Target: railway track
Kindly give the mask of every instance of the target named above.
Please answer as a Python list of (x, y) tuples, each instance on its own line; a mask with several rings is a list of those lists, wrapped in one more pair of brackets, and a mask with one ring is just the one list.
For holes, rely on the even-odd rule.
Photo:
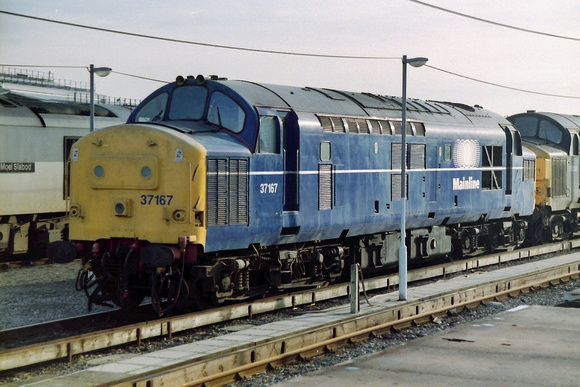
[(144, 305), (137, 310), (129, 314), (119, 309), (79, 316), (75, 317), (19, 327), (0, 331), (0, 351), (37, 344), (46, 343), (45, 333), (50, 331), (52, 341), (67, 338), (78, 335), (81, 331), (86, 334), (88, 334), (98, 331), (113, 328), (120, 325), (127, 325), (149, 321), (156, 318), (156, 316), (149, 305)]
[[(0, 351), (0, 371), (4, 371), (62, 359), (72, 360), (73, 356), (106, 348), (132, 343), (140, 345), (143, 340), (158, 337), (171, 337), (179, 332), (211, 324), (247, 317), (275, 310), (290, 308), (334, 298), (347, 296), (350, 292), (350, 284), (341, 284), (304, 292), (282, 295), (248, 303), (222, 307), (198, 313), (159, 319), (48, 341)], [(409, 271), (408, 280), (412, 282), (450, 275), (516, 260), (521, 260), (544, 254), (569, 252), (580, 245), (580, 241), (571, 241), (501, 253), (438, 265)], [(430, 319), (434, 315), (445, 313), (446, 309), (435, 309), (418, 304), (409, 306), (398, 312), (398, 318), (389, 326), (375, 327), (369, 332), (375, 332), (395, 326), (401, 326)], [(368, 279), (364, 283), (367, 291), (376, 289), (393, 288), (398, 285), (398, 274)], [(460, 308), (470, 303), (477, 303), (483, 301), (467, 296), (462, 296), (456, 300), (443, 302), (448, 308)], [(496, 292), (486, 291), (486, 299), (521, 291), (517, 286), (503, 289), (502, 285), (495, 285)], [(28, 335), (21, 329), (27, 329), (30, 333), (31, 327), (26, 327), (0, 333), (1, 342)], [(539, 283), (525, 284), (528, 288), (561, 278), (578, 275), (574, 273), (560, 273), (556, 279), (542, 279)], [(38, 324), (31, 329), (41, 331), (48, 328), (43, 324)], [(334, 336), (336, 343), (351, 340), (348, 336), (341, 340)], [(354, 337), (361, 337), (370, 333), (353, 333)], [(310, 350), (299, 349), (300, 357)]]
[[(342, 318), (336, 321), (303, 331), (281, 336), (266, 343), (256, 343), (252, 346), (232, 348), (209, 359), (203, 359), (173, 366), (132, 377), (119, 378), (116, 382), (138, 385), (167, 385), (183, 383), (190, 386), (222, 385), (232, 383), (271, 369), (331, 352), (353, 342), (360, 342), (386, 333), (395, 332), (412, 325), (416, 326), (446, 315), (450, 312), (472, 307), (482, 303), (514, 296), (574, 278), (580, 278), (580, 257), (576, 257), (576, 262), (527, 274), (503, 278), (476, 286), (429, 296), (417, 301), (401, 303), (379, 310)], [(191, 375), (200, 375), (195, 380), (190, 379)]]
[(8, 260), (4, 260), (0, 262), (0, 271), (3, 270), (18, 269), (23, 267), (36, 266), (44, 265), (53, 264), (48, 258), (43, 258), (41, 259), (25, 257), (21, 257), (17, 259), (13, 258)]

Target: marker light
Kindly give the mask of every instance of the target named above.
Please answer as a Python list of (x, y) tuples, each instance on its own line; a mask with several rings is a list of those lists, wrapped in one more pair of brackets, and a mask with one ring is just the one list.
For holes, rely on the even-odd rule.
[(142, 168), (141, 173), (142, 177), (145, 179), (149, 179), (151, 177), (152, 173), (151, 168), (147, 166), (146, 166)]
[(95, 176), (98, 178), (99, 178), (103, 177), (104, 173), (104, 168), (101, 166), (99, 165), (95, 167), (94, 172)]

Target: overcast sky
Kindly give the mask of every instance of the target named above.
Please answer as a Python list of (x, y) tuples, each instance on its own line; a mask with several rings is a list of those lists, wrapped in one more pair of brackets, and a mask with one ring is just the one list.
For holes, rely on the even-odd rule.
[[(233, 1), (154, 0), (72, 0), (68, 1), (0, 0), (0, 10), (83, 25), (195, 42), (269, 50), (317, 54), (377, 57), (425, 56), (429, 58), (429, 65), (468, 77), (509, 87), (577, 98), (564, 98), (519, 92), (476, 82), (426, 67), (408, 69), (408, 97), (477, 104), (503, 115), (513, 114), (530, 109), (580, 115), (580, 0), (461, 0), (423, 0), (427, 3), (480, 18), (525, 29), (573, 38), (564, 39), (510, 29), (455, 15), (407, 0), (268, 1), (258, 0)], [(173, 82), (177, 75), (216, 74), (227, 78), (288, 85), (320, 87), (401, 96), (401, 59), (374, 60), (318, 58), (249, 52), (154, 40), (91, 30), (0, 14), (0, 64), (13, 66), (23, 64), (49, 66), (108, 66), (119, 72)], [(142, 99), (163, 84), (113, 73), (106, 78), (97, 78), (97, 92), (112, 96)], [(56, 78), (89, 82), (85, 69), (40, 68), (36, 70), (53, 72)]]

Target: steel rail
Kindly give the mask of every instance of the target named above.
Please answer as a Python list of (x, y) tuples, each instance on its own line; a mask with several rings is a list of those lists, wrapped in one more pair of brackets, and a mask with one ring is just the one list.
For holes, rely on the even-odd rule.
[[(304, 292), (285, 294), (261, 300), (212, 309), (198, 313), (171, 317), (104, 330), (0, 351), (0, 372), (65, 358), (72, 362), (73, 356), (135, 342), (140, 346), (142, 340), (165, 336), (171, 339), (173, 334), (211, 324), (247, 317), (251, 318), (256, 314), (270, 312), (275, 310), (292, 308), (334, 298), (348, 296), (350, 292), (350, 284), (339, 284)], [(500, 253), (427, 267), (410, 271), (408, 277), (409, 281), (418, 281), (481, 268), (490, 265), (502, 264), (509, 261), (525, 259), (544, 254), (566, 252), (580, 246), (580, 240), (575, 240), (534, 247), (521, 250)], [(385, 276), (365, 280), (367, 290), (395, 287), (398, 283), (398, 274)], [(11, 340), (9, 336), (3, 336), (3, 340)], [(34, 327), (41, 331), (40, 324)]]
[[(452, 310), (458, 309), (458, 310), (476, 305), (492, 299), (497, 299), (507, 295), (512, 296), (518, 296), (513, 292), (518, 293), (542, 284), (538, 284), (522, 286), (517, 289), (504, 291), (497, 294), (483, 297), (469, 301), (465, 301), (453, 306), (449, 306), (418, 315), (409, 317), (396, 321), (392, 321), (388, 322), (330, 339), (317, 343), (266, 359), (239, 367), (197, 380), (191, 386), (203, 386), (207, 384), (215, 385), (214, 382), (221, 382), (225, 384), (235, 382), (250, 376), (255, 375), (265, 370), (274, 368), (279, 364), (287, 364), (291, 362), (291, 359), (306, 359), (313, 356), (304, 355), (310, 353), (315, 353), (319, 355), (331, 352), (340, 347), (352, 342), (360, 342), (390, 331), (396, 331), (404, 327), (411, 325), (419, 325), (427, 321), (431, 321), (436, 317), (443, 315)], [(157, 382), (157, 378), (146, 380)], [(551, 282), (557, 278), (546, 282)]]
[(139, 322), (149, 321), (155, 316), (148, 305), (142, 305), (129, 316), (120, 309), (111, 310), (56, 320), (8, 329), (0, 331), (0, 353), (4, 350), (37, 344), (42, 342), (38, 337), (38, 333), (51, 332), (54, 340), (69, 338), (71, 335), (79, 333), (79, 327), (83, 327), (86, 333), (93, 332), (107, 328), (111, 328), (114, 322), (122, 322), (126, 325)]

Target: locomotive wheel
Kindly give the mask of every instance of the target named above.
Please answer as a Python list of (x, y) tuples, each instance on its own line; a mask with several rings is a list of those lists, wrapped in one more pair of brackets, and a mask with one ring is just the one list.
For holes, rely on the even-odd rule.
[(218, 303), (213, 302), (213, 298), (209, 295), (207, 295), (202, 284), (202, 279), (198, 279), (193, 282), (190, 282), (190, 289), (189, 302), (192, 306), (195, 311), (200, 311), (208, 309), (213, 307)]
[(174, 273), (160, 272), (155, 272), (155, 275), (153, 279), (153, 286), (151, 290), (151, 300), (153, 308), (159, 315), (168, 314), (172, 312), (174, 308), (180, 310), (185, 308), (190, 293), (188, 284), (181, 277), (180, 273), (177, 269)]
[(120, 306), (122, 309), (127, 311), (134, 310), (139, 306), (145, 297), (145, 291), (138, 289), (128, 290), (128, 293), (126, 297), (121, 298)]
[(111, 306), (111, 304), (107, 303), (108, 301), (112, 301), (115, 305), (120, 306), (119, 294), (117, 290), (117, 287), (114, 283), (106, 281), (107, 282), (100, 282), (90, 295), (89, 298), (90, 302), (96, 305)]
[(173, 275), (165, 272), (155, 272), (153, 280), (153, 285), (151, 291), (151, 301), (154, 309), (160, 316), (172, 310), (173, 308), (173, 302), (176, 295), (175, 287), (168, 285), (173, 282)]
[(473, 249), (472, 239), (470, 235), (463, 237), (462, 246), (464, 254), (465, 253), (470, 253), (474, 250)]
[(544, 237), (544, 233), (545, 235), (544, 229), (540, 226), (542, 225), (536, 225), (534, 226), (533, 235), (533, 244), (535, 244), (539, 245), (544, 243), (548, 241)]
[(462, 259), (464, 255), (463, 248), (463, 243), (461, 239), (452, 239), (452, 249), (451, 254), (448, 255), (449, 261), (454, 261), (460, 259)]
[(562, 222), (558, 221), (554, 221), (552, 225), (552, 239), (560, 237), (563, 227)]
[(518, 227), (515, 232), (515, 235), (516, 243), (518, 246), (523, 244), (525, 240), (526, 233), (526, 229), (521, 227)]

